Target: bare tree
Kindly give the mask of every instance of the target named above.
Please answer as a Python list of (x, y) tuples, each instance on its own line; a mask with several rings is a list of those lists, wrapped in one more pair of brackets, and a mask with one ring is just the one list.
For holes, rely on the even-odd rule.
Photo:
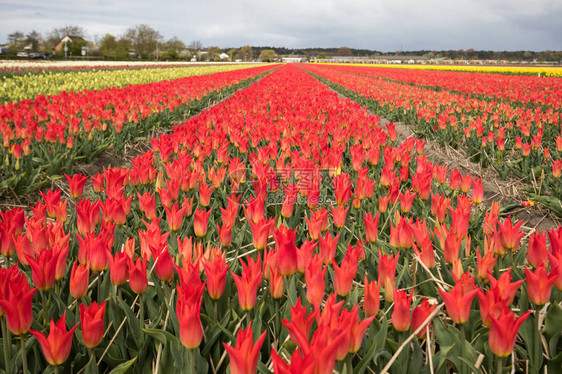
[(159, 32), (150, 26), (145, 24), (141, 24), (130, 28), (126, 31), (124, 38), (130, 41), (138, 56), (142, 58), (147, 58), (152, 55), (156, 55), (162, 36)]
[(27, 44), (31, 44), (31, 48), (32, 52), (38, 52), (41, 39), (41, 34), (34, 30), (32, 31), (26, 35), (26, 42)]
[(198, 40), (194, 40), (196, 41), (193, 41), (189, 44), (188, 49), (195, 51), (200, 51), (202, 48), (202, 43)]

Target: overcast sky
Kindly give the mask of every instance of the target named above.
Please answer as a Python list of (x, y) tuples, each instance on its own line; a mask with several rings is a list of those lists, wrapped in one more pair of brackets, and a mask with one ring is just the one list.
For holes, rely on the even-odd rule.
[(293, 48), (346, 46), (384, 51), (469, 49), (484, 50), (562, 50), (562, 0), (316, 0), (282, 0), (278, 1), (260, 0), (134, 0), (0, 0), (0, 43), (6, 43), (8, 34), (17, 30), (27, 33), (33, 30), (45, 34), (54, 28), (66, 25), (79, 25), (87, 31), (89, 41), (109, 33), (119, 36), (129, 27), (138, 24), (148, 24), (160, 32), (166, 40), (175, 36), (187, 44), (199, 39), (204, 46), (239, 47), (243, 45), (288, 47)]

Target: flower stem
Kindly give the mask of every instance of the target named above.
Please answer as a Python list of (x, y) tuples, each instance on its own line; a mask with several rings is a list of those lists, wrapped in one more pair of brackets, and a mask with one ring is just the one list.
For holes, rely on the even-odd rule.
[(213, 307), (214, 321), (218, 323), (218, 300), (213, 300)]
[(11, 361), (11, 340), (7, 326), (6, 317), (2, 317), (1, 321), (1, 325), (3, 338), (3, 347), (6, 373), (10, 373), (9, 366), (9, 365)]
[(195, 358), (194, 349), (189, 349), (190, 355), (190, 374), (195, 374)]
[(347, 354), (346, 363), (346, 373), (349, 373), (347, 374), (353, 373), (352, 355), (353, 354), (349, 353)]
[(27, 357), (25, 347), (25, 336), (23, 333), (20, 337), (21, 341), (21, 347), (22, 359), (23, 369), (23, 373), (26, 374), (28, 373), (27, 364)]
[(497, 365), (496, 374), (502, 374), (503, 370), (503, 358), (498, 356), (497, 359)]
[[(462, 357), (467, 357), (466, 350), (466, 344), (465, 329), (465, 325), (464, 323), (460, 325), (461, 337), (461, 351)], [(461, 362), (460, 365), (461, 365), (460, 372), (463, 374), (466, 372), (466, 368), (465, 364)]]
[(276, 337), (275, 337), (278, 342), (280, 342), (280, 333), (281, 325), (279, 309), (279, 305), (280, 301), (279, 299), (275, 299), (275, 331)]
[(56, 364), (54, 369), (55, 373), (56, 374), (60, 373), (59, 372), (59, 366), (57, 365)]
[(41, 291), (42, 305), (43, 323), (43, 324), (46, 328), (47, 324), (47, 302), (45, 294), (45, 291)]
[(141, 292), (139, 295), (139, 306), (140, 304), (139, 311), (139, 320), (141, 328), (144, 328), (144, 310), (143, 295)]

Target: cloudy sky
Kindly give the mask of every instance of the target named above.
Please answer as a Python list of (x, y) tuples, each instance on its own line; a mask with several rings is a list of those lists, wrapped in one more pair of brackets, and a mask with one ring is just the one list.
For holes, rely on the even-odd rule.
[(562, 1), (558, 0), (297, 0), (182, 0), (39, 0), (0, 0), (0, 43), (6, 43), (8, 34), (18, 30), (26, 33), (35, 30), (45, 34), (54, 28), (66, 25), (77, 25), (86, 29), (90, 41), (107, 33), (122, 35), (128, 27), (138, 24), (148, 24), (157, 30), (167, 39), (176, 36), (187, 44), (195, 40), (201, 41), (204, 46), (237, 47), (248, 44), (258, 46), (282, 46), (292, 48), (346, 46), (384, 51), (409, 50), (441, 50), (458, 49), (495, 50), (562, 50)]

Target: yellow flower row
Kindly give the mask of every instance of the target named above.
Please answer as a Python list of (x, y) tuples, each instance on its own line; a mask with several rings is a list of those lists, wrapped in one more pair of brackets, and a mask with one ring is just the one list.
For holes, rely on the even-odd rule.
[(110, 87), (120, 87), (175, 79), (192, 76), (203, 75), (248, 68), (256, 66), (259, 64), (249, 65), (217, 65), (190, 67), (156, 68), (113, 70), (96, 70), (67, 73), (57, 72), (30, 73), (3, 79), (0, 83), (0, 102), (8, 102), (34, 98), (39, 95), (54, 95), (64, 91), (71, 92), (77, 92), (85, 90), (99, 90)]
[(522, 74), (529, 75), (534, 75), (558, 77), (562, 77), (562, 67), (526, 66), (487, 66), (457, 65), (404, 65), (382, 64), (345, 64), (348, 65), (361, 66), (408, 69), (427, 70), (465, 71), (471, 72), (492, 73)]

